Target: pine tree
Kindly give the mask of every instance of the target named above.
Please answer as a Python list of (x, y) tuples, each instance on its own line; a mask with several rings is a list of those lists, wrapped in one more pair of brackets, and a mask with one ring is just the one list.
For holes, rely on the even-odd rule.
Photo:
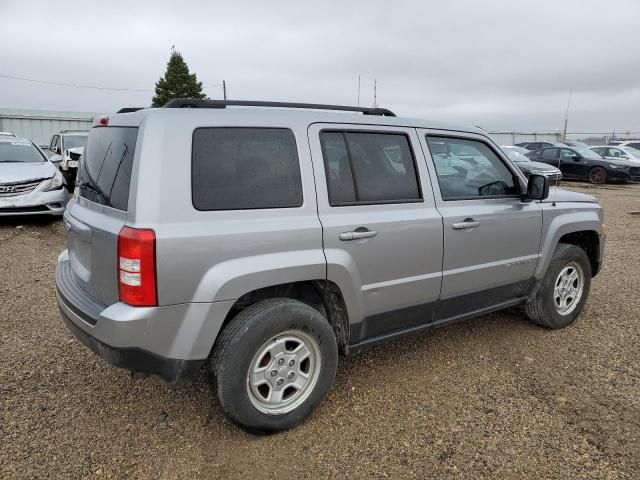
[(159, 79), (155, 86), (155, 95), (152, 100), (152, 107), (161, 107), (173, 98), (206, 98), (206, 96), (202, 91), (202, 82), (198, 82), (195, 74), (191, 74), (188, 67), (181, 54), (172, 48), (170, 57), (164, 77)]

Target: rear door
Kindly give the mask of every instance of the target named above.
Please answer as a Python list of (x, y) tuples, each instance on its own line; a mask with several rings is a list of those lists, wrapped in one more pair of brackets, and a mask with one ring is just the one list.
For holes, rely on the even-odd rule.
[(327, 262), (327, 278), (340, 286), (347, 303), (351, 325), (351, 344), (431, 323), (441, 286), (442, 246), (442, 219), (435, 207), (428, 174), (414, 129), (346, 124), (312, 124), (308, 131), (317, 185), (318, 210), (323, 229), (324, 250)]
[(132, 168), (138, 131), (138, 127), (95, 127), (91, 131), (78, 174), (76, 188), (79, 194), (69, 205), (65, 213), (65, 227), (68, 232), (68, 248), (72, 271), (77, 282), (87, 293), (105, 305), (109, 305), (118, 301), (117, 256), (117, 237), (126, 220)]
[(495, 306), (502, 305), (521, 297), (533, 275), (538, 260), (542, 223), (542, 210), (536, 202), (521, 202), (518, 172), (496, 147), (480, 135), (437, 131), (418, 130), (425, 153), (430, 152), (430, 144), (437, 145), (440, 151), (443, 143), (449, 145), (452, 151), (461, 148), (473, 148), (484, 156), (487, 167), (480, 172), (470, 171), (463, 175), (450, 175), (448, 171), (438, 167), (440, 163), (436, 158), (428, 159), (429, 171), (438, 180), (434, 182), (436, 207), (443, 217), (444, 241), (442, 292), (435, 319), (440, 320), (473, 313)]

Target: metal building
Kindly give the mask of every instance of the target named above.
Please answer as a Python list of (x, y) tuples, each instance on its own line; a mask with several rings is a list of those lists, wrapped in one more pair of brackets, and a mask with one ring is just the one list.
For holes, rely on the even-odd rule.
[(0, 108), (0, 131), (7, 131), (15, 133), (18, 136), (27, 138), (39, 145), (48, 145), (52, 135), (63, 130), (88, 130), (92, 124), (93, 118), (99, 115), (98, 113), (84, 112), (49, 111), (39, 110), (17, 109)]

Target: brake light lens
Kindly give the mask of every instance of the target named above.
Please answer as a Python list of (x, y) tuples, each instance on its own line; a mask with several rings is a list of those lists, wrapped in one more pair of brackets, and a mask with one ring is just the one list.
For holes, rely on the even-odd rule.
[(104, 127), (108, 126), (109, 122), (109, 117), (107, 116), (100, 116), (95, 118), (93, 123), (93, 127)]
[(120, 231), (118, 237), (118, 284), (120, 301), (133, 306), (157, 306), (157, 296), (156, 277), (155, 232), (150, 229), (138, 229), (125, 226)]

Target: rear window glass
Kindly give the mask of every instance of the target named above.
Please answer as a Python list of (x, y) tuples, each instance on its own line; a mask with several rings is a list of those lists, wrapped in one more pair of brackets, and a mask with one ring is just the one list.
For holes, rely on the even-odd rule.
[(192, 195), (194, 207), (199, 210), (231, 210), (298, 207), (302, 205), (303, 199), (299, 163), (295, 139), (292, 130), (277, 128), (223, 128), (213, 127), (195, 129), (193, 136), (192, 159)]
[(127, 210), (133, 160), (138, 132), (138, 127), (98, 127), (92, 129), (80, 165), (77, 184), (79, 195), (99, 204), (121, 210)]

